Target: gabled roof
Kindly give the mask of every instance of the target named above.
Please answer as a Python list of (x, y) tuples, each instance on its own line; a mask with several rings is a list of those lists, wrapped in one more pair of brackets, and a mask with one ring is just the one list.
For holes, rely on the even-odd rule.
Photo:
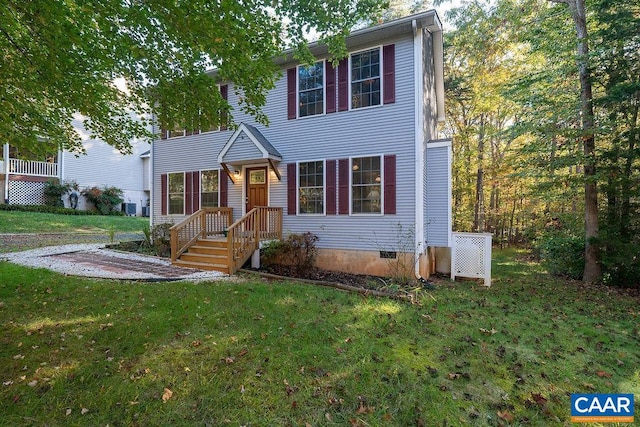
[(240, 123), (239, 127), (230, 138), (221, 151), (218, 156), (218, 162), (231, 164), (248, 163), (260, 160), (265, 160), (282, 161), (282, 156), (277, 150), (258, 129), (251, 125), (243, 123)]

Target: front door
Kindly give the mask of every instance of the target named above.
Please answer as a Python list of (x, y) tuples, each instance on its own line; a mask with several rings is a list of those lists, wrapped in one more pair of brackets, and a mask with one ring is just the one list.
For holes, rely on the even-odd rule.
[(247, 176), (246, 183), (246, 212), (248, 212), (256, 206), (268, 206), (268, 184), (267, 180), (268, 174), (267, 167), (259, 167), (257, 168), (246, 168), (246, 175)]

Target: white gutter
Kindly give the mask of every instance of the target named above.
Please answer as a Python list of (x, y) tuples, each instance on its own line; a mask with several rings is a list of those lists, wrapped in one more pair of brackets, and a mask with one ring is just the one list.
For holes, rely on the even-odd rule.
[[(424, 164), (423, 146), (424, 142), (424, 93), (422, 47), (422, 31), (417, 28), (415, 19), (412, 24), (414, 38), (413, 42), (414, 54), (414, 78), (416, 83), (415, 87), (414, 98), (415, 109), (414, 113), (415, 133), (414, 149), (415, 193), (415, 216), (414, 257), (416, 257), (424, 251), (423, 227), (424, 208), (423, 197), (424, 182), (423, 178)], [(420, 267), (419, 262), (415, 262), (414, 268), (416, 277), (420, 279)]]

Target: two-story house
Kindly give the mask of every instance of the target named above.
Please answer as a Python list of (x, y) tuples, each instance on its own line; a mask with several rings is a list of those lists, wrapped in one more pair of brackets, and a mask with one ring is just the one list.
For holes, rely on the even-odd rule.
[[(213, 213), (208, 222), (215, 222), (215, 216), (229, 215), (228, 223), (239, 221), (260, 205), (281, 211), (262, 211), (263, 218), (252, 220), (263, 230), (281, 226), (283, 234), (311, 232), (319, 236), (317, 265), (322, 268), (364, 274), (386, 275), (389, 271), (390, 259), (407, 255), (417, 275), (428, 277), (433, 264), (431, 247), (449, 247), (451, 236), (451, 141), (437, 139), (437, 124), (444, 119), (443, 43), (441, 23), (435, 11), (429, 11), (353, 32), (346, 40), (349, 53), (336, 67), (332, 65), (325, 46), (312, 43), (311, 50), (319, 61), (311, 66), (297, 63), (290, 54), (276, 61), (282, 69), (282, 77), (268, 95), (264, 110), (270, 121), (268, 128), (257, 124), (252, 117), (233, 110), (236, 126), (209, 131), (163, 131), (152, 147), (152, 225), (167, 222), (178, 224), (189, 217), (193, 230), (175, 239), (174, 258), (185, 257), (188, 245), (213, 233), (198, 228), (196, 217), (206, 209)], [(251, 221), (224, 237), (231, 245), (225, 249), (232, 258), (243, 244), (238, 236), (246, 236), (253, 227)], [(232, 107), (239, 105), (231, 82), (221, 82), (221, 91)], [(188, 226), (177, 226), (183, 232)]]
[[(149, 211), (151, 183), (150, 166), (150, 144), (140, 139), (131, 140), (131, 154), (123, 154), (102, 140), (93, 138), (82, 126), (82, 116), (76, 114), (72, 124), (81, 137), (85, 154), (77, 155), (69, 151), (59, 150), (47, 156), (39, 157), (22, 152), (6, 144), (0, 146), (0, 184), (3, 194), (0, 203), (32, 205), (44, 205), (47, 201), (44, 192), (46, 182), (50, 180), (61, 182), (75, 182), (81, 191), (86, 188), (112, 186), (123, 190), (124, 210), (129, 215), (147, 216)], [(80, 195), (77, 208), (82, 210), (94, 208)], [(68, 195), (62, 198), (65, 206), (70, 207)]]

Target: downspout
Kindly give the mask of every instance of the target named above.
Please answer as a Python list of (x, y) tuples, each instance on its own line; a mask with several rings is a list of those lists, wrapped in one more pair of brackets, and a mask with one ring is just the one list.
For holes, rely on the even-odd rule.
[(415, 126), (414, 156), (415, 190), (414, 199), (416, 202), (414, 209), (415, 213), (414, 242), (414, 255), (415, 259), (414, 272), (415, 278), (421, 280), (420, 270), (419, 255), (422, 254), (424, 242), (422, 237), (423, 231), (424, 201), (423, 187), (424, 185), (423, 177), (424, 167), (423, 151), (424, 135), (424, 101), (422, 43), (421, 31), (419, 31), (416, 20), (412, 21), (414, 57), (414, 76), (416, 87), (414, 94), (415, 112), (414, 120)]
[(9, 143), (5, 143), (3, 146), (3, 156), (4, 162), (3, 161), (4, 170), (4, 174), (5, 180), (4, 178), (3, 199), (5, 204), (9, 204)]

